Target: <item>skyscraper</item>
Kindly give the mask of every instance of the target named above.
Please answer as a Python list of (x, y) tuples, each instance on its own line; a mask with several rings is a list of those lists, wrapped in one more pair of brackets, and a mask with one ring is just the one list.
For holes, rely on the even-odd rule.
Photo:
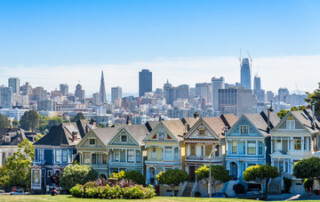
[(9, 86), (12, 90), (12, 93), (18, 93), (19, 95), (20, 87), (20, 79), (18, 78), (11, 77), (13, 78), (9, 78), (8, 81), (8, 88)]
[(0, 86), (0, 107), (3, 108), (11, 108), (12, 104), (12, 89), (10, 87)]
[(258, 101), (258, 103), (264, 103), (265, 101), (265, 92), (261, 87), (261, 79), (260, 77), (256, 75), (254, 78), (254, 88), (253, 92)]
[(69, 88), (67, 84), (60, 84), (60, 91), (63, 96), (67, 96), (69, 92), (68, 93)]
[(106, 94), (105, 85), (103, 72), (102, 70), (101, 76), (100, 89), (99, 93), (100, 95), (100, 100), (102, 104), (106, 103)]
[(86, 91), (82, 90), (82, 86), (79, 84), (77, 84), (76, 87), (75, 93), (75, 97), (76, 97), (82, 102), (84, 102), (85, 98), (85, 92)]
[(211, 80), (212, 84), (211, 82), (212, 90), (212, 106), (215, 111), (218, 111), (219, 109), (219, 89), (224, 89), (225, 87), (225, 81), (224, 77), (220, 77), (220, 78), (213, 77)]
[(259, 90), (261, 90), (261, 79), (257, 74), (254, 78), (254, 91)]
[(115, 87), (112, 87), (111, 90), (111, 100), (113, 104), (117, 104), (116, 103), (117, 100), (121, 100), (122, 98), (122, 88), (119, 86)]
[(151, 72), (147, 69), (142, 69), (141, 73), (140, 71), (139, 74), (139, 95), (140, 97), (144, 95), (147, 92), (152, 92), (152, 72)]
[(251, 66), (250, 62), (248, 58), (245, 58), (241, 59), (241, 86), (246, 89), (251, 89)]

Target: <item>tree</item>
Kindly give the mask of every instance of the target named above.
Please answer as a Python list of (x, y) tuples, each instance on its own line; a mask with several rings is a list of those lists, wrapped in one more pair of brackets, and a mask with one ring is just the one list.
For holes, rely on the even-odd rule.
[(34, 132), (39, 126), (40, 116), (38, 112), (34, 110), (29, 110), (31, 111), (26, 111), (22, 117), (21, 116), (20, 122), (21, 128), (23, 128), (25, 130)]
[(76, 122), (80, 120), (86, 119), (83, 113), (82, 112), (78, 112), (80, 113), (76, 113), (78, 114), (72, 118), (71, 121), (72, 122)]
[(18, 128), (19, 124), (19, 121), (15, 120), (12, 122), (12, 124), (14, 128)]
[(174, 197), (174, 186), (178, 186), (179, 184), (184, 182), (188, 180), (189, 178), (189, 174), (184, 171), (177, 169), (172, 169), (161, 172), (156, 176), (156, 178), (160, 185), (161, 184), (166, 184), (172, 187), (172, 193)]
[(31, 142), (27, 139), (23, 139), (22, 143), (18, 144), (18, 151), (13, 154), (13, 155), (8, 157), (7, 161), (0, 169), (0, 186), (2, 187), (15, 186), (19, 187), (30, 188), (31, 184), (31, 166), (32, 160), (34, 157), (34, 147)]
[(97, 126), (99, 128), (106, 128), (106, 125), (102, 123), (98, 123)]
[(2, 115), (0, 112), (0, 128), (9, 128), (10, 126), (10, 122), (8, 118), (6, 117), (8, 116)]
[(289, 111), (301, 111), (306, 109), (306, 107), (302, 105), (302, 106), (295, 107), (297, 106), (292, 107), (290, 110), (280, 110), (277, 114), (280, 119), (284, 118)]
[(293, 168), (294, 176), (298, 178), (306, 179), (307, 178), (320, 179), (320, 158), (315, 157), (311, 157), (311, 158), (304, 159), (299, 161), (295, 163)]
[(125, 179), (133, 181), (136, 184), (144, 185), (145, 183), (145, 178), (143, 174), (134, 170), (128, 171), (123, 171), (123, 170), (118, 173), (112, 173), (110, 177), (111, 178), (117, 178), (118, 180)]
[(279, 173), (276, 167), (271, 166), (267, 164), (265, 165), (261, 165), (251, 166), (246, 169), (243, 174), (243, 179), (246, 181), (255, 181), (262, 184), (263, 188), (263, 191), (265, 191), (266, 184), (267, 180), (271, 178), (275, 178), (279, 176)]
[(306, 92), (307, 96), (308, 97), (304, 100), (307, 102), (311, 105), (314, 104), (315, 106), (315, 110), (320, 116), (320, 81), (318, 84), (318, 88), (313, 91), (312, 93), (308, 92)]
[[(212, 165), (211, 168), (212, 183), (214, 191), (215, 193), (216, 187), (217, 185), (221, 183), (229, 181), (231, 178), (229, 174), (229, 171), (225, 169), (222, 165)], [(209, 177), (210, 169), (209, 165), (205, 165), (203, 166), (202, 166), (198, 169), (195, 172), (197, 180), (200, 180), (205, 179), (209, 184)]]
[(87, 182), (96, 180), (98, 177), (98, 172), (94, 170), (93, 170), (91, 166), (74, 164), (75, 165), (70, 165), (64, 168), (64, 169), (61, 174), (60, 179), (60, 185), (65, 188), (69, 190), (69, 189), (78, 184), (80, 184), (82, 185), (86, 183)]

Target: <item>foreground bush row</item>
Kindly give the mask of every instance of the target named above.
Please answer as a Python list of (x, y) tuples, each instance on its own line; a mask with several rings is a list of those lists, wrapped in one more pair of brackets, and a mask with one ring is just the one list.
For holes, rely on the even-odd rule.
[(136, 185), (129, 187), (120, 187), (119, 185), (113, 186), (108, 185), (104, 186), (88, 187), (84, 185), (79, 185), (79, 184), (70, 189), (70, 191), (73, 197), (84, 198), (90, 198), (111, 199), (144, 199), (151, 198), (155, 196), (155, 190), (150, 186), (146, 188), (140, 185)]

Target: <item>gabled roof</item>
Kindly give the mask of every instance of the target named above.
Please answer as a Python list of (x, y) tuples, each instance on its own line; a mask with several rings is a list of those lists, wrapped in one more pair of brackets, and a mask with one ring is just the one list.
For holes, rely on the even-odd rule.
[(236, 122), (238, 119), (238, 117), (236, 115), (232, 114), (225, 114), (227, 115), (222, 115), (219, 117), (209, 117), (203, 118), (203, 120), (212, 130), (212, 131), (220, 137), (224, 137), (225, 127), (227, 127), (227, 129), (231, 128)]
[[(242, 115), (258, 130), (263, 136), (269, 136), (269, 133), (267, 132), (268, 124), (268, 112), (266, 111), (262, 111), (261, 113), (257, 114), (246, 114)], [(276, 113), (272, 112), (270, 112), (270, 130), (274, 128), (280, 121), (280, 120)]]
[[(49, 131), (49, 133), (33, 144), (36, 145), (45, 145), (56, 146), (67, 145), (71, 146), (76, 145), (81, 141), (83, 134), (86, 134), (88, 125), (83, 126), (84, 122), (79, 123), (80, 121), (76, 123), (63, 123), (57, 126), (52, 126)], [(78, 135), (77, 140), (73, 140), (72, 133), (74, 132)]]
[(149, 132), (151, 132), (159, 123), (159, 121), (148, 121), (146, 124), (146, 126)]
[(163, 124), (177, 139), (182, 140), (183, 140), (184, 133), (186, 132), (185, 130), (185, 126), (182, 122), (181, 120), (169, 120), (165, 121), (162, 121)]
[(234, 114), (224, 114), (220, 116), (220, 117), (225, 124), (225, 125), (229, 127), (229, 130), (239, 119), (239, 117)]
[(182, 118), (181, 122), (182, 120), (183, 124), (188, 124), (188, 125), (191, 129), (194, 125), (199, 119), (200, 118), (189, 117), (184, 117), (186, 118)]
[[(143, 139), (147, 136), (149, 132), (146, 125), (142, 124), (138, 124), (140, 125), (125, 125), (120, 128), (122, 128), (126, 130), (132, 137), (135, 141), (141, 145), (144, 145)], [(121, 131), (121, 129), (118, 130)]]
[(100, 128), (92, 129), (92, 132), (102, 141), (104, 145), (107, 145), (109, 142), (115, 135), (119, 131), (120, 127), (121, 126), (114, 126), (116, 127), (106, 128)]
[[(17, 145), (21, 143), (23, 139), (27, 138), (26, 137), (25, 132), (23, 129), (15, 128), (0, 128), (0, 145)], [(11, 139), (9, 143), (6, 143), (5, 140), (5, 136), (8, 135), (9, 135)]]

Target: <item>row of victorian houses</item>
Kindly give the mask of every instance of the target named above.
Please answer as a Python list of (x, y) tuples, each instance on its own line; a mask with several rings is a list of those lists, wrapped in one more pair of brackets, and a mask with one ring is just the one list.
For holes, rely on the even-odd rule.
[(44, 192), (56, 185), (51, 182), (50, 177), (61, 172), (64, 167), (76, 161), (84, 165), (89, 165), (99, 172), (100, 176), (107, 178), (111, 173), (130, 170), (135, 170), (142, 173), (146, 176), (146, 184), (157, 184), (155, 177), (158, 173), (170, 169), (181, 169), (189, 173), (190, 181), (183, 184), (178, 190), (178, 194), (189, 195), (198, 191), (204, 196), (208, 193), (207, 185), (196, 181), (195, 170), (204, 165), (208, 165), (210, 160), (213, 165), (224, 165), (230, 172), (232, 180), (222, 185), (219, 191), (227, 192), (232, 195), (234, 183), (245, 183), (242, 178), (243, 171), (253, 165), (270, 164), (278, 168), (280, 176), (270, 181), (268, 185), (273, 192), (281, 192), (284, 176), (293, 180), (292, 192), (303, 192), (301, 181), (293, 176), (293, 164), (302, 159), (316, 155), (320, 145), (319, 134), (320, 123), (310, 110), (289, 112), (281, 121), (274, 112), (264, 111), (258, 114), (245, 114), (239, 118), (231, 113), (215, 117), (200, 118), (196, 116), (191, 118), (184, 118), (180, 120), (154, 121), (139, 125), (125, 125), (108, 128), (96, 128), (83, 120), (76, 123), (64, 123), (58, 126), (53, 126), (48, 134), (35, 143), (35, 159), (32, 165), (32, 190), (36, 192)]

